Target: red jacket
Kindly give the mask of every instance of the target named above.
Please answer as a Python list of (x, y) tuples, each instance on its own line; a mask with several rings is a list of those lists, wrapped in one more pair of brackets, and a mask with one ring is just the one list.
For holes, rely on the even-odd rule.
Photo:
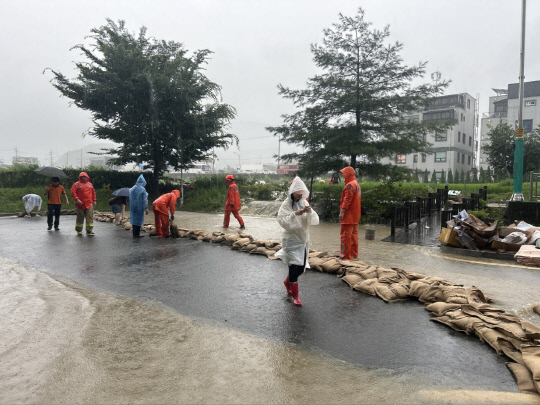
[(229, 211), (233, 211), (240, 210), (241, 208), (240, 196), (239, 195), (238, 186), (233, 182), (232, 181), (229, 185), (225, 205), (225, 210)]
[[(92, 206), (94, 201), (96, 201), (96, 195), (95, 190), (93, 186), (87, 173), (82, 171), (79, 175), (79, 181), (73, 184), (71, 188), (71, 194), (75, 201), (75, 206), (80, 209), (86, 210)], [(85, 176), (89, 179), (85, 182), (82, 182), (80, 178)], [(82, 203), (80, 204), (76, 203), (78, 198)]]
[(340, 224), (358, 224), (361, 217), (361, 188), (356, 179), (355, 170), (349, 166), (341, 170), (345, 177), (345, 185), (341, 195), (340, 210), (345, 209), (344, 217), (340, 222)]
[(169, 209), (171, 215), (175, 215), (175, 205), (177, 200), (180, 196), (180, 192), (178, 190), (174, 190), (170, 193), (167, 193), (162, 195), (154, 201), (153, 206), (153, 210), (160, 212), (164, 214), (169, 215)]

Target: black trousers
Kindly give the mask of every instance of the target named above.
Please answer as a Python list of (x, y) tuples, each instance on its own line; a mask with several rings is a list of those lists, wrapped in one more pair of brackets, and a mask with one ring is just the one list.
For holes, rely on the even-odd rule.
[(61, 204), (48, 204), (47, 222), (49, 227), (53, 227), (53, 215), (54, 217), (54, 226), (55, 228), (59, 226), (59, 221), (61, 206)]
[(305, 266), (306, 260), (306, 255), (304, 255), (304, 264), (302, 265), (289, 265), (289, 282), (291, 283), (296, 282), (298, 281), (298, 277), (303, 274)]
[(133, 236), (139, 236), (140, 234), (141, 226), (133, 225), (132, 224), (132, 228)]

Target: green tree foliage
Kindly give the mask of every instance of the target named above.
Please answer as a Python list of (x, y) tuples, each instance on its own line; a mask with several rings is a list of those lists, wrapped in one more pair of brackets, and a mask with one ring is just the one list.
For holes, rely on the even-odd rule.
[(54, 76), (50, 83), (79, 108), (93, 112), (93, 126), (87, 133), (100, 139), (108, 139), (121, 145), (105, 152), (117, 155), (112, 164), (122, 164), (132, 162), (143, 163), (153, 170), (152, 186), (157, 190), (158, 178), (171, 166), (176, 170), (189, 168), (195, 162), (210, 157), (213, 148), (226, 147), (235, 140), (235, 136), (224, 131), (236, 112), (234, 108), (221, 102), (221, 88), (202, 73), (211, 51), (207, 50), (198, 50), (189, 55), (181, 43), (146, 37), (146, 28), (142, 27), (136, 37), (128, 31), (123, 20), (116, 23), (108, 19), (106, 25), (91, 30), (92, 46), (78, 45), (73, 48), (80, 50), (87, 60), (75, 63), (78, 74), (74, 80), (69, 79), (61, 73), (51, 69)]
[(435, 169), (432, 174), (430, 182), (433, 183), (437, 183), (436, 173)]
[(422, 182), (424, 183), (428, 183), (429, 179), (429, 173), (427, 169), (427, 167), (424, 172), (423, 178)]
[[(391, 165), (380, 164), (382, 158), (415, 152), (426, 152), (430, 144), (426, 141), (428, 133), (446, 129), (451, 123), (447, 122), (421, 121), (405, 118), (428, 107), (431, 98), (441, 93), (448, 83), (412, 85), (425, 73), (426, 62), (413, 66), (406, 66), (400, 55), (403, 47), (401, 43), (388, 43), (389, 28), (385, 27), (382, 31), (372, 29), (371, 23), (364, 21), (364, 11), (360, 9), (354, 17), (339, 16), (339, 23), (333, 25), (333, 29), (325, 29), (322, 43), (311, 45), (314, 62), (321, 72), (308, 80), (308, 88), (304, 90), (292, 90), (282, 85), (278, 86), (280, 95), (293, 101), (298, 111), (290, 115), (283, 115), (284, 125), (266, 128), (289, 144), (302, 145), (305, 153), (294, 153), (283, 156), (284, 161), (296, 161), (320, 173), (338, 169), (347, 164), (359, 169), (362, 174), (375, 178), (388, 175)], [(315, 167), (309, 162), (316, 162)]]
[(454, 181), (453, 175), (451, 170), (449, 170), (448, 175), (448, 183), (453, 185)]
[(459, 173), (457, 169), (455, 169), (454, 180), (455, 183), (457, 184), (461, 183), (461, 179), (462, 180)]
[(442, 183), (446, 183), (446, 174), (444, 170), (441, 171), (441, 175), (440, 182)]
[(485, 172), (482, 167), (480, 167), (479, 174), (479, 182), (482, 183), (486, 183), (486, 177)]
[[(487, 160), (490, 166), (495, 169), (495, 173), (497, 173), (497, 177), (501, 179), (505, 177), (504, 173), (507, 173), (507, 177), (513, 177), (514, 156), (515, 142), (515, 130), (507, 124), (500, 124), (495, 127), (490, 127), (488, 134), (489, 143), (485, 147), (485, 151), (487, 155)], [(537, 171), (540, 169), (540, 127), (538, 127), (530, 133), (524, 134), (524, 155), (523, 168), (524, 172)]]
[(479, 171), (475, 168), (473, 168), (473, 174), (472, 183), (476, 183), (475, 184), (479, 183), (478, 172)]

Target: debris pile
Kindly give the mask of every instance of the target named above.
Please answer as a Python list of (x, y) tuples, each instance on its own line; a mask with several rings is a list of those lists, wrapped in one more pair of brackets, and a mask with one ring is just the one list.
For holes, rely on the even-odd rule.
[[(451, 220), (447, 222), (447, 227), (441, 229), (441, 233), (438, 240), (443, 244), (459, 248), (466, 248), (471, 250), (482, 251), (490, 250), (502, 253), (514, 253), (520, 251), (516, 258), (529, 264), (539, 266), (540, 264), (540, 251), (538, 257), (532, 253), (531, 245), (535, 245), (536, 241), (540, 238), (540, 227), (535, 227), (523, 221), (517, 221), (509, 226), (497, 228), (497, 220), (490, 224), (486, 224), (475, 216), (463, 210)], [(522, 251), (519, 250), (523, 247)]]

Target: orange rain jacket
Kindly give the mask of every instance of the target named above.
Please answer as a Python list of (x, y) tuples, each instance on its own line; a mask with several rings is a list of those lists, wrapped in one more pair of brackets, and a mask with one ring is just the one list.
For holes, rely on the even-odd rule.
[[(80, 209), (86, 210), (90, 208), (96, 200), (96, 195), (94, 187), (90, 181), (89, 175), (85, 172), (81, 172), (79, 175), (79, 181), (73, 184), (71, 188), (71, 194), (75, 201), (75, 206)], [(85, 176), (89, 179), (85, 182), (82, 182), (80, 178)], [(82, 204), (78, 204), (76, 201), (77, 199), (81, 200)]]
[(153, 205), (153, 209), (164, 214), (168, 216), (170, 211), (171, 216), (175, 214), (175, 205), (177, 200), (180, 196), (180, 190), (173, 190), (172, 192), (164, 194), (154, 201)]
[(238, 187), (234, 182), (235, 181), (230, 181), (229, 188), (228, 186), (228, 191), (225, 204), (225, 210), (230, 211), (237, 211), (241, 209), (241, 205)]
[(354, 169), (350, 165), (341, 170), (345, 178), (345, 185), (341, 195), (340, 210), (345, 209), (343, 220), (340, 221), (340, 224), (358, 224), (361, 216), (361, 188), (357, 181)]

